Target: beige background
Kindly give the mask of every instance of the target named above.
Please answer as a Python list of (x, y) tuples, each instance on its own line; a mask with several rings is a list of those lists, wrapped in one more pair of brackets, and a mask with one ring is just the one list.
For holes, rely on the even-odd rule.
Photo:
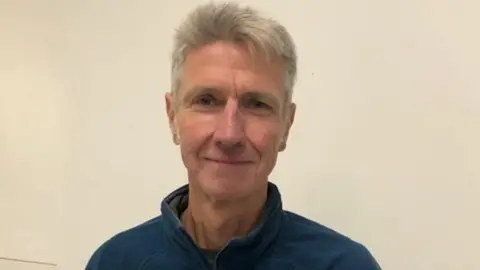
[[(367, 245), (385, 269), (436, 270), (480, 269), (480, 139), (480, 65), (479, 2), (463, 0), (327, 1), (249, 1), (287, 25), (298, 45), (300, 74), (294, 97), (298, 105), (298, 113), (289, 145), (271, 178), (282, 189), (285, 207), (333, 228)], [(160, 201), (169, 192), (186, 181), (177, 150), (171, 143), (164, 112), (163, 94), (169, 87), (169, 55), (173, 29), (188, 10), (201, 1), (140, 1), (74, 0), (66, 1), (0, 0), (0, 270), (49, 269), (80, 270), (99, 244), (114, 234), (158, 214)], [(4, 258), (38, 261), (52, 266), (8, 261)]]

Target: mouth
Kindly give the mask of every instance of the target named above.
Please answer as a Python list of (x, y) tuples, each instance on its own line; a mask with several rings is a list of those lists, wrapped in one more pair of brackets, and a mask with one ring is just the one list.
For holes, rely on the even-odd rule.
[(247, 165), (253, 163), (250, 161), (243, 160), (225, 159), (221, 159), (205, 158), (205, 160), (219, 164), (228, 165)]

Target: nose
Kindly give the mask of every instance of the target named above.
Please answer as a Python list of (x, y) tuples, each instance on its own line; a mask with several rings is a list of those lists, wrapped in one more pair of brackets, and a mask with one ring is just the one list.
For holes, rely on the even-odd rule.
[(216, 146), (223, 152), (227, 154), (233, 154), (239, 151), (244, 148), (245, 144), (245, 136), (244, 125), (243, 120), (239, 112), (238, 103), (235, 99), (229, 99), (225, 105), (224, 109), (219, 113), (218, 118), (217, 126), (214, 135), (214, 141)]

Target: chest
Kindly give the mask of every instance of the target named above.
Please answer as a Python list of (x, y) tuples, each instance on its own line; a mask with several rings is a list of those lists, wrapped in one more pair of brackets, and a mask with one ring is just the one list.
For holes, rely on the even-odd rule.
[(182, 261), (170, 258), (169, 260), (159, 258), (155, 258), (144, 264), (139, 270), (247, 270), (290, 270), (305, 269), (303, 268), (298, 268), (291, 262), (286, 260), (266, 258), (257, 262), (247, 261), (242, 261), (241, 258), (232, 262), (223, 261), (219, 260), (210, 264), (206, 261)]

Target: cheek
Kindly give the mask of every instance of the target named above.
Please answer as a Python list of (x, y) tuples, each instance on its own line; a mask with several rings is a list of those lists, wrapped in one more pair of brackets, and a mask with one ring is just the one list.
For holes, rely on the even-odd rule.
[(197, 152), (205, 143), (212, 132), (212, 126), (211, 121), (208, 121), (208, 119), (202, 119), (191, 117), (185, 117), (179, 123), (180, 146), (183, 154), (188, 154), (192, 152)]
[(272, 155), (276, 155), (278, 151), (278, 145), (280, 137), (277, 128), (273, 127), (267, 128), (266, 129), (264, 124), (262, 128), (253, 126), (249, 131), (249, 135), (250, 141), (255, 149), (262, 155), (262, 158), (267, 159), (272, 158)]
[(278, 152), (278, 145), (280, 136), (278, 136), (279, 133), (274, 130), (257, 129), (251, 131), (250, 142), (257, 152), (260, 158), (256, 173), (262, 178), (269, 175), (272, 171), (275, 166), (277, 160)]

